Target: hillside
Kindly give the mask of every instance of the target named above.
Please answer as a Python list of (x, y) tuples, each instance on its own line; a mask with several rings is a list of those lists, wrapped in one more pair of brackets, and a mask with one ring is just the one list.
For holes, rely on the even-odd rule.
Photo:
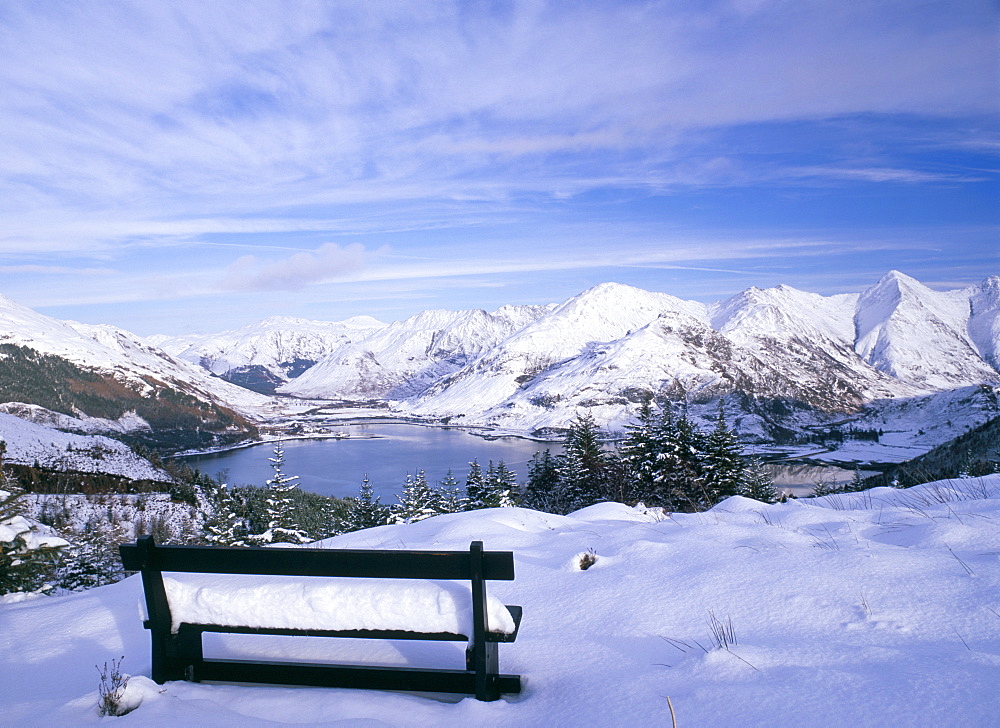
[[(525, 610), (517, 642), (500, 645), (501, 671), (523, 675), (524, 692), (492, 703), (449, 697), (372, 691), (171, 682), (159, 687), (150, 681), (149, 637), (135, 608), (142, 595), (139, 576), (80, 594), (0, 605), (5, 650), (0, 651), (0, 712), (11, 725), (86, 725), (113, 721), (135, 726), (257, 726), (293, 724), (399, 726), (670, 726), (669, 696), (680, 726), (889, 726), (948, 725), (976, 728), (996, 725), (996, 687), (1000, 674), (1000, 568), (1000, 476), (766, 505), (733, 497), (705, 513), (673, 515), (605, 503), (562, 517), (513, 508), (440, 516), (410, 525), (387, 526), (337, 537), (321, 544), (333, 548), (467, 549), (471, 539), (483, 539), (487, 549), (514, 551), (516, 580), (489, 584), (490, 593)], [(464, 665), (464, 645), (452, 643), (359, 644), (352, 641), (227, 635), (213, 639), (208, 653), (236, 658), (322, 660), (360, 661), (446, 667)], [(98, 675), (93, 667), (124, 655), (123, 670), (132, 674), (127, 699), (139, 707), (125, 718), (99, 719), (96, 710)], [(733, 631), (728, 649), (713, 640), (713, 618)], [(579, 569), (579, 556), (591, 550), (597, 558), (591, 569)]]
[(904, 486), (931, 480), (957, 477), (961, 474), (982, 475), (1000, 470), (1000, 417), (996, 417), (935, 448), (928, 452), (865, 480), (867, 488), (887, 485), (895, 481)]
[(0, 295), (0, 403), (19, 403), (38, 406), (71, 417), (118, 422), (108, 430), (121, 437), (166, 451), (230, 442), (256, 436), (256, 427), (250, 419), (267, 404), (268, 399), (218, 379), (198, 367), (181, 362), (129, 332), (106, 325), (95, 326), (57, 320), (37, 313)]

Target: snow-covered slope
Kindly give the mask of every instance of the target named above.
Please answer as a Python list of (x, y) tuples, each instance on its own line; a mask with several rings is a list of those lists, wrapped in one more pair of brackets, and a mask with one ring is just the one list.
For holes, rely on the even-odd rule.
[(178, 358), (197, 365), (225, 378), (238, 381), (239, 375), (253, 375), (254, 369), (271, 380), (272, 387), (298, 375), (339, 347), (362, 338), (386, 325), (372, 317), (360, 316), (338, 322), (322, 322), (282, 316), (275, 316), (236, 330), (207, 336), (167, 337), (157, 336), (149, 339), (158, 346)]
[(344, 345), (296, 379), (281, 387), (280, 392), (297, 396), (357, 399), (379, 398), (396, 399), (417, 395), (449, 374), (459, 369), (479, 355), (495, 347), (506, 338), (545, 313), (548, 308), (537, 306), (505, 306), (492, 313), (481, 310), (455, 311), (429, 310), (376, 331), (360, 341)]
[(205, 370), (179, 361), (134, 334), (109, 325), (93, 325), (61, 321), (37, 313), (0, 294), (0, 344), (12, 344), (29, 348), (41, 353), (56, 356), (78, 365), (107, 373), (141, 390), (150, 390), (149, 378), (169, 384), (193, 395), (234, 406), (250, 408), (267, 404), (266, 398), (210, 376)]
[(981, 283), (968, 289), (970, 305), (970, 313), (968, 325), (968, 332), (982, 359), (1000, 371), (1000, 276), (992, 276)]
[[(979, 728), (996, 725), (1000, 646), (997, 595), (1000, 591), (1000, 475), (768, 505), (736, 497), (703, 514), (670, 514), (605, 503), (563, 517), (514, 508), (463, 513), (352, 533), (321, 543), (330, 548), (468, 549), (471, 540), (483, 540), (487, 549), (514, 552), (516, 580), (489, 583), (488, 593), (525, 610), (517, 641), (499, 647), (500, 671), (523, 676), (523, 693), (490, 703), (429, 695), (359, 690), (171, 682), (159, 686), (150, 681), (150, 645), (135, 605), (142, 599), (140, 576), (79, 594), (0, 605), (4, 649), (0, 651), (0, 713), (9, 725), (74, 726), (118, 721), (133, 726), (260, 726), (282, 724), (401, 726), (671, 726), (669, 698), (679, 726), (957, 726)], [(209, 649), (228, 658), (463, 667), (464, 643), (390, 642), (217, 635)], [(93, 666), (123, 655), (122, 669), (131, 676), (126, 702), (137, 709), (123, 718), (99, 718), (96, 711), (98, 676)], [(728, 647), (713, 637), (713, 624), (730, 630)], [(597, 560), (583, 571), (578, 558), (591, 549)]]
[[(892, 271), (858, 297), (854, 319), (856, 331), (855, 349), (859, 356), (876, 368), (904, 382), (929, 389), (945, 389), (998, 380), (997, 371), (979, 356), (980, 349), (970, 336), (970, 293), (968, 289), (945, 292), (936, 292), (898, 271)], [(972, 325), (979, 332), (990, 327), (984, 325), (990, 314), (986, 311), (981, 319)], [(982, 348), (989, 351), (991, 342), (981, 341)], [(996, 340), (991, 344), (995, 352)]]
[(132, 451), (127, 445), (116, 440), (97, 435), (76, 435), (24, 420), (14, 415), (0, 413), (0, 440), (6, 444), (5, 462), (26, 465), (37, 464), (50, 470), (109, 474), (136, 480), (151, 480), (161, 482), (172, 482), (172, 477)]
[(389, 326), (337, 350), (280, 391), (293, 395), (318, 398), (395, 400), (397, 410), (412, 415), (527, 430), (564, 426), (584, 406), (604, 423), (614, 426), (633, 418), (637, 404), (648, 396), (697, 404), (721, 396), (737, 396), (737, 416), (744, 434), (766, 434), (857, 412), (870, 403), (924, 397), (953, 389), (1000, 382), (1000, 373), (993, 365), (1000, 345), (1000, 279), (994, 277), (966, 290), (937, 292), (894, 270), (864, 293), (823, 296), (783, 286), (765, 290), (753, 288), (710, 306), (614, 283), (601, 284), (555, 307), (522, 310), (520, 319), (502, 313), (429, 311)]
[(7, 344), (25, 347), (41, 354), (55, 356), (106, 377), (144, 396), (150, 396), (159, 388), (165, 386), (202, 401), (235, 409), (245, 415), (266, 408), (270, 402), (268, 398), (214, 377), (200, 367), (179, 361), (137, 335), (109, 325), (93, 325), (61, 321), (39, 314), (0, 294), (0, 345)]

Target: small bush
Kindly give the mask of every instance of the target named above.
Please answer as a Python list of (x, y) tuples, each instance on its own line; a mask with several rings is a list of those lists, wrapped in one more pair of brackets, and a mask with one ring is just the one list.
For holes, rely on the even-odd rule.
[(576, 560), (577, 565), (580, 570), (586, 570), (595, 564), (598, 558), (596, 553), (593, 548), (588, 548), (587, 551), (577, 555)]
[(120, 669), (124, 656), (116, 660), (112, 659), (110, 667), (106, 661), (103, 667), (95, 666), (100, 674), (99, 696), (98, 707), (101, 716), (121, 716), (131, 712), (132, 708), (123, 708), (121, 704), (129, 679), (129, 675), (123, 675)]

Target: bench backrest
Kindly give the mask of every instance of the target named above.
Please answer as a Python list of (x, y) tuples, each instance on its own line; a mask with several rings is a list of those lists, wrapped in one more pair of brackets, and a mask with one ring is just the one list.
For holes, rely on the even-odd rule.
[(354, 549), (264, 548), (156, 545), (151, 536), (142, 536), (133, 544), (120, 545), (123, 566), (128, 571), (153, 571), (304, 576), (484, 580), (514, 580), (513, 552), (484, 552), (481, 542), (473, 542), (469, 551), (370, 550)]

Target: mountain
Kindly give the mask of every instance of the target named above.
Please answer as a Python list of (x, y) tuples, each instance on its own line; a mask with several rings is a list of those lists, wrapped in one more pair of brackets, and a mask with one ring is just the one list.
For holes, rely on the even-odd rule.
[(970, 313), (968, 327), (968, 333), (982, 359), (996, 369), (1000, 369), (1000, 276), (992, 276), (979, 284), (967, 289), (970, 303)]
[(296, 379), (279, 388), (279, 392), (296, 396), (347, 399), (401, 399), (418, 396), (444, 378), (492, 350), (513, 333), (522, 330), (549, 309), (539, 306), (505, 306), (492, 313), (481, 310), (454, 311), (430, 310), (380, 329), (359, 341), (345, 344)]
[[(243, 438), (275, 402), (249, 389), (302, 398), (382, 403), (401, 416), (543, 434), (563, 428), (585, 408), (605, 427), (618, 430), (633, 419), (642, 400), (683, 404), (697, 421), (712, 418), (720, 399), (742, 436), (762, 441), (787, 440), (813, 428), (850, 420), (881, 430), (895, 430), (897, 421), (920, 422), (921, 438), (952, 436), (997, 414), (1000, 340), (1000, 276), (963, 289), (938, 292), (895, 270), (861, 293), (824, 296), (785, 286), (748, 289), (717, 303), (705, 304), (615, 283), (600, 284), (557, 305), (503, 307), (496, 310), (429, 310), (387, 325), (365, 316), (335, 323), (276, 317), (240, 329), (210, 336), (141, 338), (116, 328), (55, 321), (0, 297), (0, 402), (32, 404), (95, 425), (108, 420), (155, 444), (158, 433), (184, 434), (192, 446)], [(929, 423), (942, 412), (948, 424)]]
[[(915, 280), (896, 271), (892, 271), (859, 296), (855, 310), (855, 351), (864, 361), (899, 380), (922, 388), (938, 390), (996, 380), (998, 371), (980, 355), (981, 348), (973, 340), (969, 331), (971, 298), (969, 289), (937, 293)], [(972, 326), (978, 332), (988, 327), (989, 307)], [(983, 341), (983, 348), (996, 352), (996, 338), (991, 342)], [(994, 326), (996, 304), (993, 296)]]
[(323, 322), (280, 316), (274, 316), (237, 330), (202, 336), (170, 337), (160, 336), (150, 337), (149, 341), (177, 358), (200, 366), (230, 382), (266, 394), (273, 394), (277, 387), (298, 376), (339, 347), (361, 339), (386, 325), (365, 315), (338, 322)]
[(134, 334), (106, 325), (95, 326), (57, 320), (37, 313), (0, 295), (0, 402), (35, 405), (65, 416), (91, 419), (90, 426), (102, 420), (113, 421), (105, 431), (127, 434), (133, 441), (168, 449), (225, 443), (255, 435), (257, 429), (247, 417), (268, 402), (264, 397), (218, 379), (202, 369), (177, 360)]
[(428, 311), (342, 346), (278, 391), (295, 396), (336, 399), (383, 399), (405, 414), (530, 432), (564, 427), (580, 408), (588, 408), (602, 422), (616, 428), (629, 421), (643, 398), (689, 403), (696, 414), (724, 396), (742, 433), (765, 439), (855, 415), (874, 402), (924, 400), (928, 395), (1000, 382), (996, 361), (1000, 337), (1000, 279), (994, 277), (964, 290), (937, 292), (894, 270), (863, 293), (823, 296), (782, 285), (771, 289), (751, 288), (711, 306), (614, 283), (601, 284), (558, 305), (524, 311), (519, 322), (497, 313)]

